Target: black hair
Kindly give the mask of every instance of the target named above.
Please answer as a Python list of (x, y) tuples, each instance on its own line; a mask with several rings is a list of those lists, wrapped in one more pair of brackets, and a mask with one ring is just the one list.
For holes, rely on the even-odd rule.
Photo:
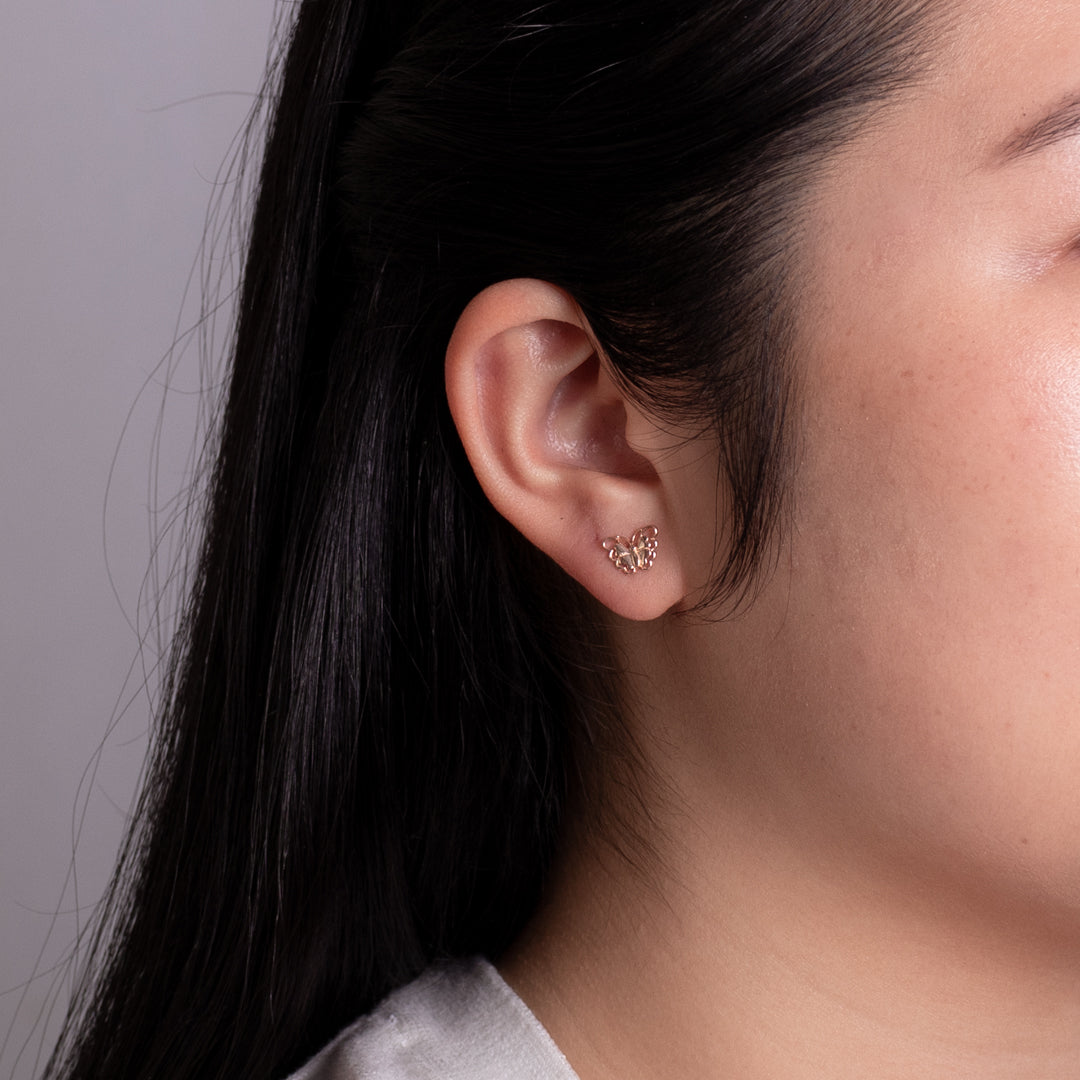
[(84, 976), (48, 1075), (80, 1078), (283, 1077), (343, 1025), (440, 956), (500, 953), (530, 917), (556, 847), (567, 804), (620, 741), (619, 670), (590, 599), (491, 510), (464, 459), (441, 388), (444, 351), (457, 317), (474, 294), (501, 278), (536, 277), (563, 287), (580, 305), (617, 379), (649, 409), (719, 434), (718, 481), (726, 492), (713, 602), (737, 596), (762, 572), (784, 523), (794, 452), (792, 343), (801, 213), (827, 155), (918, 72), (928, 38), (924, 0), (302, 0), (286, 47), (252, 224), (206, 530), (137, 818), (99, 925), (96, 969)]

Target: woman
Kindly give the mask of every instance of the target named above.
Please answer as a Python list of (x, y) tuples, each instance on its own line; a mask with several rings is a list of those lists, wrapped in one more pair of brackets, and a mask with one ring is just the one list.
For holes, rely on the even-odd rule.
[(1080, 665), (1080, 376), (1079, 1), (799, 0), (358, 3), (304, 0), (288, 51), (254, 222), (205, 543), (150, 782), (110, 911), (114, 935), (52, 1067), (61, 1076), (286, 1076), (356, 1017), (393, 998), (307, 1066), (301, 1076), (1060, 1077), (1080, 1073)]

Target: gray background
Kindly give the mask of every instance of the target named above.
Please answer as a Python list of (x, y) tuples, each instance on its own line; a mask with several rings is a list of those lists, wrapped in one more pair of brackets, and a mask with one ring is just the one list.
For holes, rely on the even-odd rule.
[[(39, 1047), (53, 1033), (66, 988), (53, 972), (106, 881), (145, 750), (148, 708), (144, 684), (158, 654), (151, 601), (163, 583), (147, 577), (152, 538), (183, 486), (185, 465), (196, 439), (199, 374), (198, 348), (179, 349), (162, 365), (172, 343), (198, 316), (199, 275), (188, 290), (213, 192), (215, 178), (259, 86), (274, 11), (272, 0), (185, 0), (181, 3), (136, 3), (119, 0), (35, 0), (7, 7), (0, 32), (0, 723), (0, 1040), (0, 1076), (31, 1077)], [(176, 545), (168, 543), (159, 564), (163, 575)], [(166, 589), (165, 628), (176, 602)]]

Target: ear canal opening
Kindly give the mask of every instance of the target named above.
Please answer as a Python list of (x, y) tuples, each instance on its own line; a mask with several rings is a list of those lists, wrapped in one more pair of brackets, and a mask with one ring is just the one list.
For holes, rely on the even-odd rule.
[(627, 414), (624, 400), (610, 381), (595, 351), (562, 379), (552, 395), (546, 419), (545, 439), (553, 457), (562, 462), (576, 465), (582, 468), (635, 480), (653, 480), (657, 474), (650, 461), (627, 442)]

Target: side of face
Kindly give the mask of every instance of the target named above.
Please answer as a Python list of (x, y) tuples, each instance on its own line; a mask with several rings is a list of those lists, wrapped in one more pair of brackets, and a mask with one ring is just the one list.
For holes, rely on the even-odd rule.
[(696, 737), (714, 749), (730, 789), (818, 842), (839, 844), (871, 858), (917, 860), (925, 873), (950, 876), (1080, 910), (1080, 131), (1019, 153), (1016, 136), (1080, 91), (1080, 1), (979, 0), (961, 5), (961, 25), (927, 82), (878, 117), (828, 168), (810, 213), (802, 300), (804, 333), (796, 358), (802, 411), (794, 528), (782, 564), (750, 611), (727, 625), (681, 643), (708, 677), (721, 715), (702, 710)]

